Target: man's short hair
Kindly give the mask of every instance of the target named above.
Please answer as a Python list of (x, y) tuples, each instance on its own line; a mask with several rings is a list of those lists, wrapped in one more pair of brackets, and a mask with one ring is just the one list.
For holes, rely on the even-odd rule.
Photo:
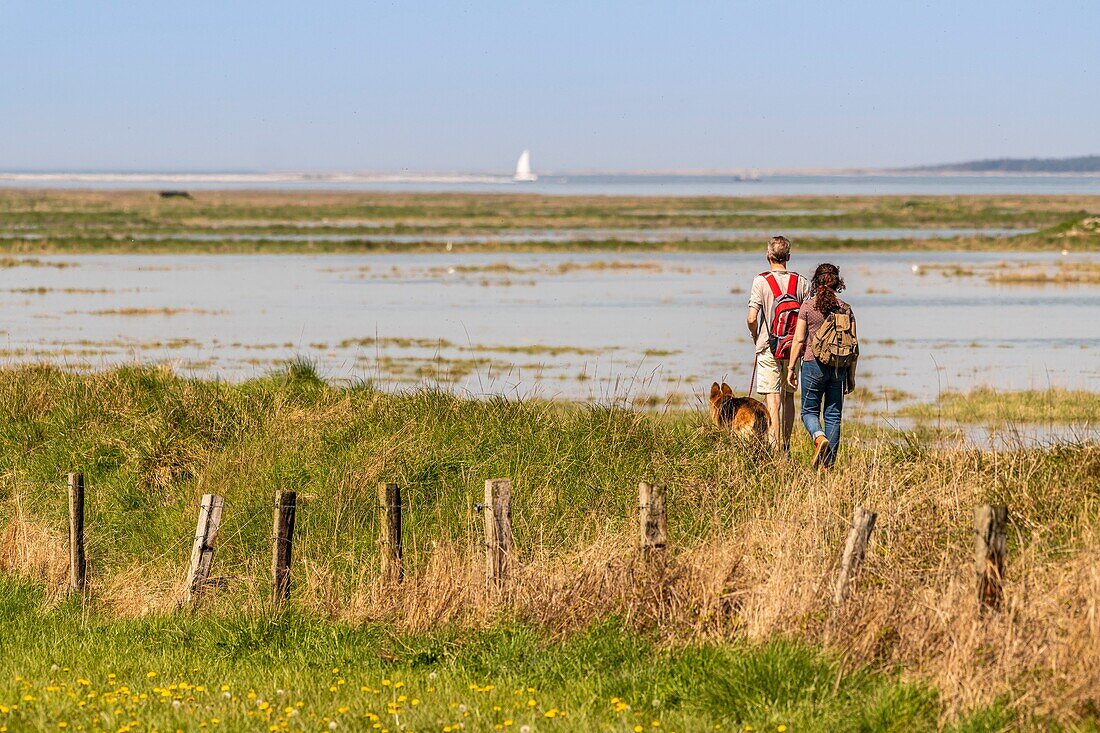
[(785, 263), (789, 261), (791, 245), (790, 241), (784, 236), (775, 236), (770, 239), (767, 248), (767, 256), (769, 260), (778, 263)]

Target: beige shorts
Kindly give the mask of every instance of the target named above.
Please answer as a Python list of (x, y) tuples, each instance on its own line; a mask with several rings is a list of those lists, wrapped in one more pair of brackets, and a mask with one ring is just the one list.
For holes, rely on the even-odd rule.
[(761, 394), (773, 394), (781, 392), (792, 393), (793, 391), (787, 383), (788, 360), (776, 360), (769, 348), (756, 355), (756, 391)]

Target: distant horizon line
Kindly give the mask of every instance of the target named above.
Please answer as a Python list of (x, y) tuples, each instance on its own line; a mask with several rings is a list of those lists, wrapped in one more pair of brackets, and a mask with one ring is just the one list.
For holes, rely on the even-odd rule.
[[(832, 167), (828, 166), (791, 166), (774, 168), (746, 166), (730, 168), (666, 168), (610, 169), (590, 168), (535, 171), (540, 175), (554, 177), (583, 176), (638, 176), (717, 177), (752, 176), (879, 175), (948, 174), (986, 175), (1000, 173), (1048, 175), (1074, 173), (1090, 175), (1099, 171), (999, 170), (972, 166), (995, 163), (1062, 163), (1073, 161), (1100, 159), (1099, 155), (1079, 155), (1064, 157), (998, 158), (974, 159), (962, 162), (885, 167), (871, 166)], [(359, 169), (269, 169), (245, 168), (207, 169), (182, 168), (176, 169), (138, 168), (130, 169), (80, 168), (70, 169), (0, 168), (0, 177), (12, 178), (44, 179), (66, 177), (86, 178), (104, 176), (125, 178), (176, 177), (192, 178), (227, 177), (305, 180), (313, 179), (328, 180), (338, 179), (421, 180), (427, 179), (468, 180), (483, 178), (494, 181), (512, 176), (507, 170), (461, 170)]]
[[(512, 173), (507, 171), (392, 171), (388, 170), (228, 169), (4, 169), (0, 168), (0, 180), (14, 181), (83, 180), (122, 180), (239, 181), (367, 181), (390, 182), (409, 181), (448, 182), (498, 182), (512, 179)], [(694, 178), (718, 177), (831, 176), (924, 176), (976, 177), (1006, 176), (1047, 177), (1051, 176), (1072, 177), (1100, 175), (1098, 171), (1059, 172), (1055, 171), (935, 170), (933, 166), (883, 168), (869, 167), (832, 168), (826, 167), (687, 169), (603, 169), (535, 170), (540, 177), (558, 178), (579, 177), (671, 177)]]

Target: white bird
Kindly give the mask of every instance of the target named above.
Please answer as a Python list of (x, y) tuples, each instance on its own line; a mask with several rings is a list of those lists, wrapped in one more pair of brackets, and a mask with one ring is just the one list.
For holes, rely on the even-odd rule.
[(912, 273), (916, 274), (920, 274), (921, 270), (921, 269), (920, 265), (916, 264), (912, 264), (911, 269)]

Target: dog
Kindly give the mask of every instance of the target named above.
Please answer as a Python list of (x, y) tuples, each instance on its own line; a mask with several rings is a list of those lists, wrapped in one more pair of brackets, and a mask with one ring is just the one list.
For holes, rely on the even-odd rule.
[(714, 382), (710, 390), (710, 410), (715, 426), (724, 427), (745, 439), (756, 439), (767, 442), (770, 424), (770, 417), (766, 406), (756, 399), (749, 397), (736, 397), (728, 384)]

